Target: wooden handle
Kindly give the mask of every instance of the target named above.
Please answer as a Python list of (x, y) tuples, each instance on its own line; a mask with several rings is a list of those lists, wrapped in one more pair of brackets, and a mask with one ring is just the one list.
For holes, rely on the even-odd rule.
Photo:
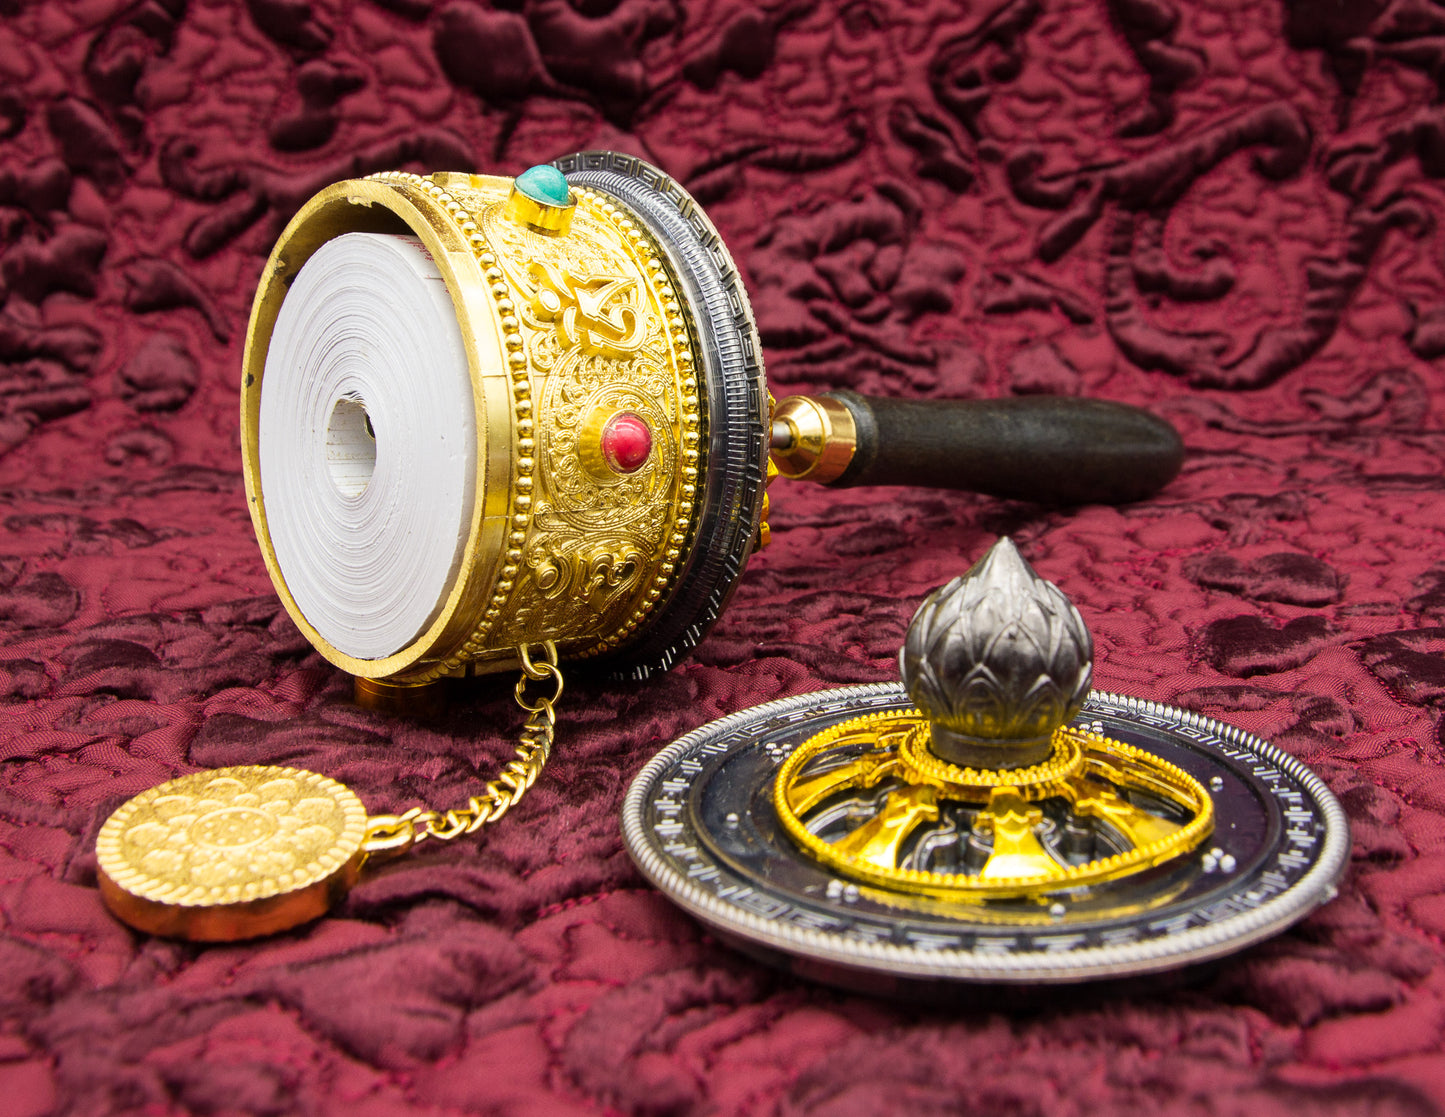
[[(1123, 503), (1151, 496), (1178, 474), (1185, 448), (1171, 424), (1139, 408), (1111, 402), (1067, 397), (1026, 397), (998, 400), (892, 400), (866, 397), (852, 391), (833, 391), (818, 397), (795, 397), (779, 404), (774, 459), (783, 474), (841, 487), (861, 485), (920, 485), (974, 491), (998, 497), (1054, 504)], [(804, 465), (797, 449), (811, 436), (814, 440)], [(810, 435), (809, 424), (822, 429)]]

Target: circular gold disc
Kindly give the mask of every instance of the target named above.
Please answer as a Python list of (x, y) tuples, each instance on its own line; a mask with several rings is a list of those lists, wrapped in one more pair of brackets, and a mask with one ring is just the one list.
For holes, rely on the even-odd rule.
[(187, 775), (144, 792), (118, 808), (103, 825), (97, 840), (100, 891), (107, 906), (118, 918), (145, 932), (204, 941), (227, 941), (280, 932), (321, 915), (353, 885), (364, 859), (365, 809), (352, 791), (333, 780), (301, 769), (244, 765)]

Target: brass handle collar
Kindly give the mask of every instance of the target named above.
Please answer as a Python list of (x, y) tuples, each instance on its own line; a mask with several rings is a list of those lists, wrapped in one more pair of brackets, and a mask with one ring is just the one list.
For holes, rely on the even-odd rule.
[(814, 397), (792, 396), (779, 401), (774, 415), (771, 457), (780, 474), (791, 479), (806, 479), (824, 484), (834, 481), (846, 471), (856, 451), (858, 436), (853, 415), (843, 403), (827, 396)]

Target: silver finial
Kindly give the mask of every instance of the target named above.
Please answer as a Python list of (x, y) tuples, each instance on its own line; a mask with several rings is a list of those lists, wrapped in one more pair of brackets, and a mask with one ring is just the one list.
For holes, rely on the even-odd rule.
[(912, 619), (899, 659), (902, 678), (910, 697), (932, 724), (932, 750), (943, 759), (964, 767), (1003, 769), (1035, 765), (1049, 756), (1053, 731), (1077, 715), (1089, 693), (1094, 644), (1081, 616), (1061, 589), (1037, 575), (1006, 536), (1001, 538), (971, 570), (928, 596)]

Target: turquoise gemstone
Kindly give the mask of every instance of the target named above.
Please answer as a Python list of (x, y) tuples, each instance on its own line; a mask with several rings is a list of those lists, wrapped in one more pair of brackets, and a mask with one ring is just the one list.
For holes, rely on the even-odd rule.
[(567, 180), (561, 172), (549, 165), (536, 165), (523, 172), (515, 180), (515, 185), (518, 191), (539, 204), (554, 206), (565, 206), (570, 204), (571, 198)]

